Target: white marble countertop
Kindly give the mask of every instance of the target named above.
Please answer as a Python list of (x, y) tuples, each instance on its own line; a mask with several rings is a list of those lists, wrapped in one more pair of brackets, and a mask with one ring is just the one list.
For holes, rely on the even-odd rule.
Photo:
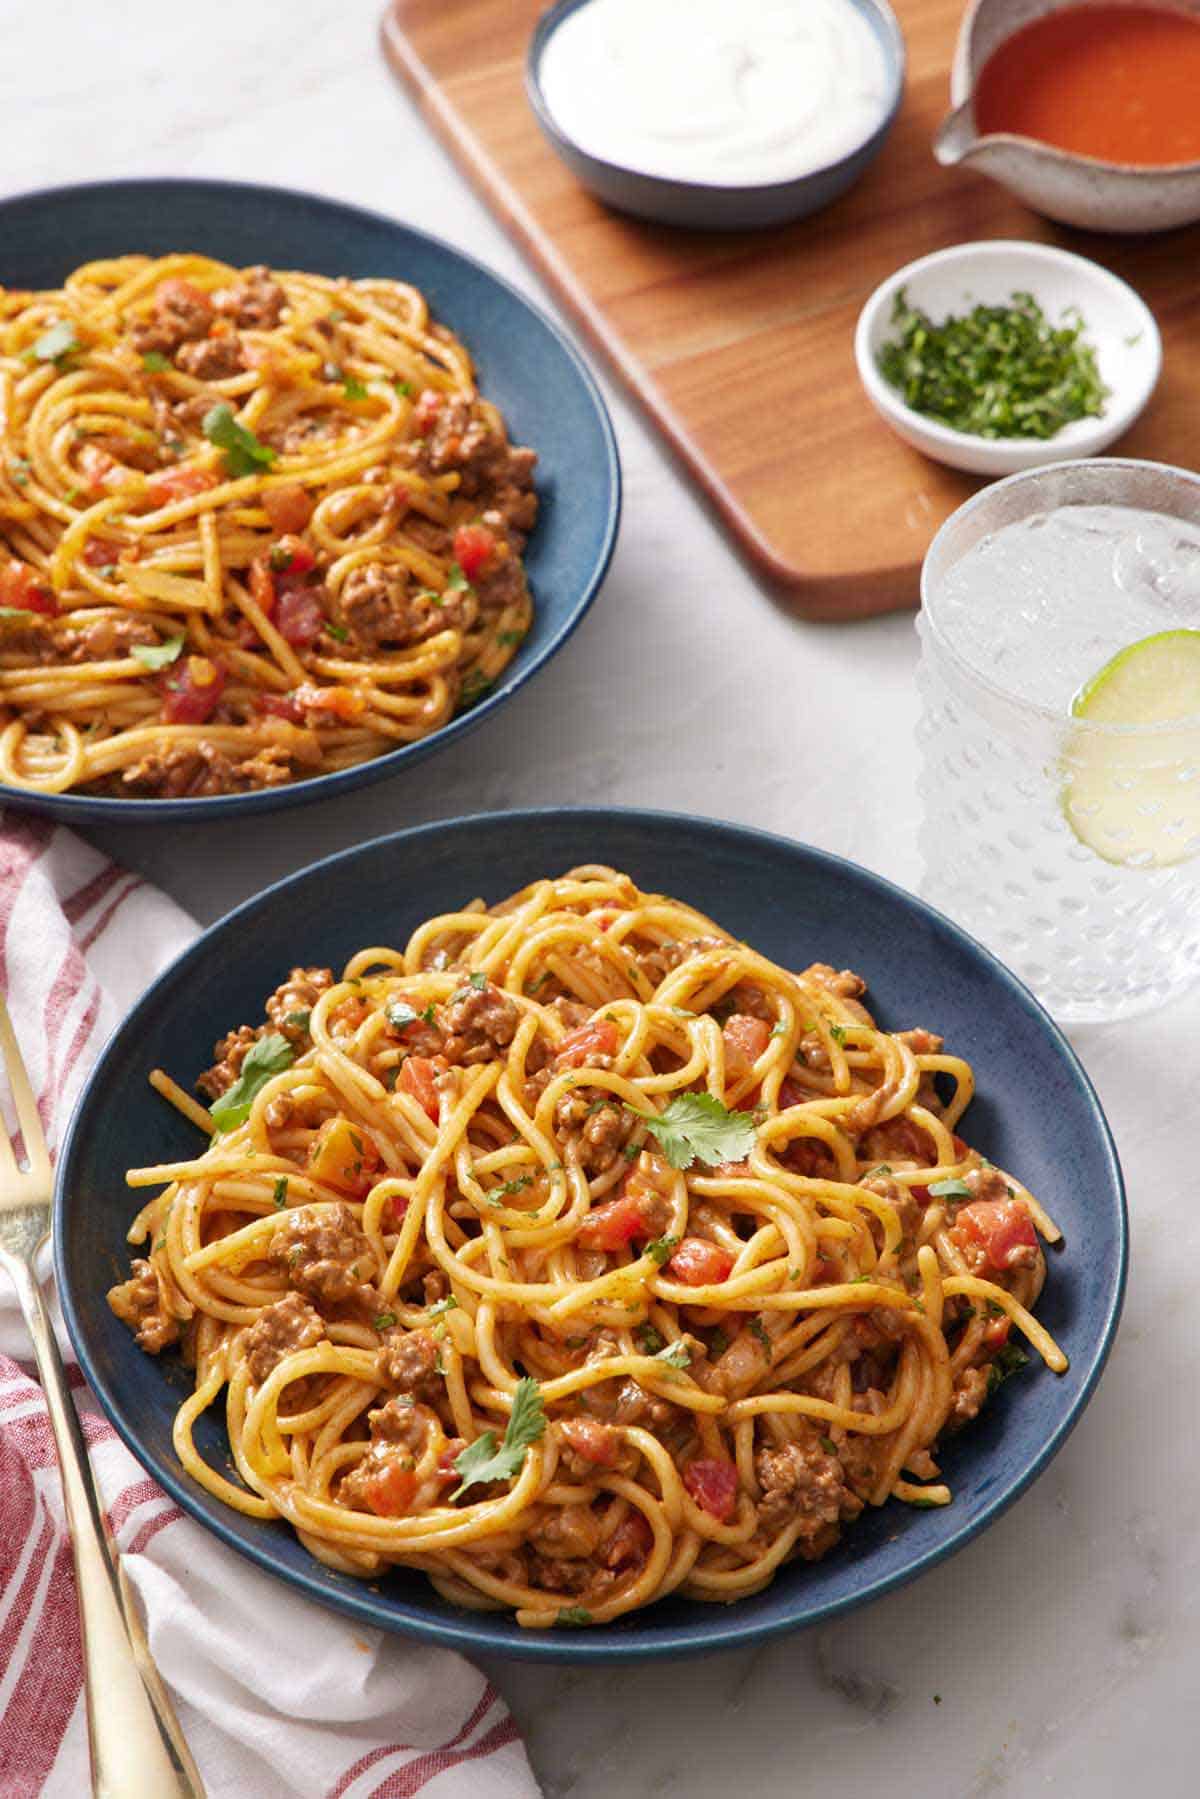
[[(1195, 1691), (1200, 1679), (1200, 1457), (1194, 1398), (1200, 1327), (1188, 1269), (1200, 1235), (1183, 1120), (1193, 1105), (1200, 997), (1155, 1018), (1075, 1036), (1109, 1110), (1129, 1181), (1133, 1218), (1132, 1276), (1121, 1337), (1099, 1392), (1073, 1438), (1032, 1492), (980, 1541), (915, 1585), (825, 1630), (706, 1661), (590, 1673), (507, 1663), (489, 1668), (527, 1732), (534, 1766), (550, 1795), (589, 1799), (874, 1792), (881, 1784), (931, 1799), (1050, 1793), (1092, 1799), (1136, 1789), (1163, 1799), (1195, 1792)], [(93, 840), (157, 880), (204, 920), (316, 856), (409, 822), (516, 804), (613, 800), (721, 815), (804, 838), (915, 885), (914, 629), (905, 615), (849, 626), (809, 626), (783, 613), (760, 590), (634, 412), (607, 382), (624, 461), (627, 509), (612, 574), (590, 618), (550, 669), (479, 733), (394, 783), (234, 829), (102, 829)], [(1, 0), (0, 29), (13, 54), (0, 59), (0, 180), (8, 192), (76, 179), (148, 173), (215, 175), (300, 186), (379, 208), (450, 237), (536, 295), (539, 285), (443, 155), (385, 69), (376, 42), (379, 0), (121, 1), (119, 7)]]

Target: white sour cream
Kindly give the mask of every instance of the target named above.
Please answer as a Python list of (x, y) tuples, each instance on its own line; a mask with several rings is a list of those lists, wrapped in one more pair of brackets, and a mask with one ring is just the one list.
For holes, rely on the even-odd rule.
[(563, 134), (598, 157), (647, 174), (724, 186), (765, 185), (790, 179), (835, 162), (862, 144), (883, 120), (888, 104), (887, 67), (881, 41), (851, 0), (590, 0), (569, 14), (546, 43), (539, 66), (544, 101)]

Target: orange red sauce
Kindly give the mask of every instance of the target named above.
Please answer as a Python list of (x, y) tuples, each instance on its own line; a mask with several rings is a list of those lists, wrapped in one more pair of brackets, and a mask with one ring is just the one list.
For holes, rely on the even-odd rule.
[(1079, 5), (1034, 20), (996, 48), (981, 70), (975, 93), (975, 120), (980, 133), (1006, 132), (1026, 136), (1074, 153), (1125, 164), (1160, 165), (1200, 160), (1200, 18), (1129, 5)]

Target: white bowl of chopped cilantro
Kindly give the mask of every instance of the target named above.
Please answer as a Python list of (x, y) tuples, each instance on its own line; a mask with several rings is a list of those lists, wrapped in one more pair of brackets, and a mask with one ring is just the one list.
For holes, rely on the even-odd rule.
[(855, 337), (856, 363), (866, 394), (882, 418), (910, 445), (936, 460), (970, 472), (999, 477), (1062, 459), (1093, 455), (1106, 449), (1132, 425), (1151, 397), (1161, 369), (1161, 338), (1153, 315), (1135, 291), (1105, 268), (1079, 255), (1038, 243), (995, 239), (956, 246), (913, 261), (876, 288), (860, 314)]

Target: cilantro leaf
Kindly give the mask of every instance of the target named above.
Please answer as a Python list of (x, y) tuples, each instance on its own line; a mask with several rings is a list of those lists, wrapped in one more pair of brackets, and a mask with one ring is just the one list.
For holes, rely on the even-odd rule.
[(629, 1108), (657, 1138), (665, 1156), (672, 1167), (682, 1170), (689, 1168), (697, 1159), (710, 1166), (743, 1160), (755, 1143), (756, 1129), (753, 1118), (746, 1112), (729, 1110), (710, 1093), (687, 1093), (675, 1096), (661, 1114), (645, 1113)]
[(203, 435), (224, 453), (225, 472), (234, 480), (260, 472), (261, 468), (268, 467), (276, 460), (277, 452), (257, 439), (254, 433), (240, 423), (227, 402), (222, 402), (209, 410), (202, 422)]
[(961, 1179), (954, 1177), (932, 1184), (928, 1189), (931, 1196), (951, 1198), (971, 1198), (970, 1190)]
[(396, 1324), (398, 1315), (392, 1311), (382, 1311), (373, 1318), (373, 1326), (378, 1333)]
[(520, 1472), (529, 1446), (543, 1437), (546, 1427), (546, 1419), (538, 1381), (526, 1376), (518, 1381), (502, 1446), (497, 1450), (495, 1431), (487, 1430), (455, 1458), (454, 1467), (461, 1478), (459, 1486), (451, 1496), (454, 1500), (475, 1484), (512, 1478)]
[(237, 1127), (248, 1117), (254, 1098), (271, 1077), (289, 1068), (294, 1060), (294, 1047), (280, 1034), (268, 1033), (256, 1041), (245, 1057), (239, 1078), (210, 1108), (216, 1135), (221, 1135)]
[(660, 1267), (664, 1265), (679, 1240), (678, 1236), (664, 1236), (646, 1244), (644, 1253)]
[(397, 394), (403, 397), (411, 397), (414, 391), (413, 384), (406, 380), (394, 380), (392, 385)]
[(656, 1356), (665, 1348), (664, 1340), (658, 1331), (647, 1322), (636, 1328), (633, 1334), (638, 1347), (642, 1353), (648, 1356)]
[(691, 1350), (681, 1339), (659, 1350), (653, 1358), (676, 1370), (688, 1369), (691, 1362)]
[(169, 360), (161, 351), (152, 350), (142, 355), (142, 367), (149, 372), (163, 372), (171, 367)]
[(279, 1177), (274, 1184), (273, 1199), (276, 1209), (282, 1209), (286, 1206), (289, 1188), (289, 1183), (287, 1177)]
[(451, 565), (446, 587), (450, 590), (465, 590), (469, 585), (467, 578), (459, 563), (455, 561)]
[(368, 391), (366, 387), (360, 380), (353, 376), (344, 376), (343, 381), (343, 391), (346, 398), (352, 401), (359, 401), (368, 397)]
[(388, 1004), (384, 1011), (389, 1027), (398, 1032), (402, 1032), (418, 1021), (421, 1015), (417, 1013), (411, 1005), (404, 1001), (395, 1001)]
[(75, 333), (74, 325), (69, 321), (60, 321), (50, 327), (38, 338), (33, 346), (33, 356), (37, 361), (57, 363), (81, 348)]
[(158, 645), (131, 645), (130, 655), (149, 670), (157, 670), (167, 666), (178, 658), (186, 641), (183, 635), (177, 635)]
[(450, 1295), (436, 1302), (429, 1307), (428, 1316), (432, 1318), (441, 1317), (450, 1310), (458, 1308), (459, 1303), (454, 1296)]
[(1027, 1353), (1017, 1345), (1009, 1343), (1003, 1346), (988, 1368), (987, 1383), (987, 1392), (990, 1396), (1011, 1376), (1027, 1365), (1030, 1359)]
[(576, 1627), (589, 1625), (592, 1621), (592, 1614), (587, 1608), (579, 1606), (560, 1608), (555, 1622), (560, 1625)]
[(839, 1046), (844, 1045), (846, 1037), (846, 1031), (845, 1027), (835, 1024), (829, 1024), (829, 1035)]

